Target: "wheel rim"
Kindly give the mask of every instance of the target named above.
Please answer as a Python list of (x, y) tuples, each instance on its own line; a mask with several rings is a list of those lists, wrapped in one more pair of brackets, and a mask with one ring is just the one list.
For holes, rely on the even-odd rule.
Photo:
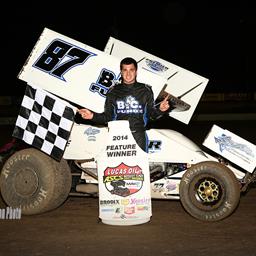
[(206, 206), (213, 206), (217, 205), (220, 201), (222, 197), (223, 193), (222, 187), (221, 185), (216, 179), (208, 177), (206, 178), (207, 177), (200, 179), (195, 185), (195, 197), (197, 201), (198, 202)]
[(14, 187), (17, 194), (23, 197), (29, 197), (33, 195), (36, 191), (38, 187), (38, 177), (35, 171), (29, 168), (24, 168), (24, 169), (19, 171), (15, 176)]

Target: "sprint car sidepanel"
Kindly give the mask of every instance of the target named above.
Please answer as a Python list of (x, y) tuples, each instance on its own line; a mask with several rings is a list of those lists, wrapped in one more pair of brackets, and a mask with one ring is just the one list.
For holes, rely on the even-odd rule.
[[(206, 160), (208, 159), (202, 152), (199, 147), (187, 138), (181, 134), (175, 131), (171, 130), (164, 130), (152, 129), (148, 131), (149, 145), (149, 156), (150, 162), (157, 162), (188, 163), (192, 164), (197, 162)], [(100, 128), (95, 126), (83, 125), (74, 124), (72, 129), (70, 138), (64, 154), (64, 159), (84, 159), (95, 158), (103, 150), (102, 146), (104, 141), (106, 138), (108, 130), (105, 126)]]
[(236, 164), (245, 170), (251, 173), (255, 170), (256, 166), (256, 147), (255, 145), (240, 137), (225, 129), (220, 128), (215, 124), (210, 131), (203, 144), (205, 146), (227, 159), (232, 162)]
[[(179, 186), (181, 179), (182, 178), (178, 178), (166, 177), (151, 183), (151, 194), (152, 198), (161, 199), (178, 199), (180, 198), (179, 193)], [(184, 172), (181, 174), (182, 175)]]

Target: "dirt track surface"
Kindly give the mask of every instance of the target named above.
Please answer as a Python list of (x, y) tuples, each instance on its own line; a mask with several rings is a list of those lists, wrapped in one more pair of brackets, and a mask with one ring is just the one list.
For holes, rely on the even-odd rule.
[[(71, 197), (60, 207), (53, 211), (39, 215), (29, 216), (23, 216), (18, 220), (0, 220), (1, 235), (0, 244), (0, 254), (5, 256), (14, 255), (48, 255), (60, 256), (84, 255), (88, 256), (93, 255), (123, 255), (138, 255), (142, 256), (155, 255), (196, 255), (218, 256), (227, 255), (238, 256), (242, 255), (249, 256), (256, 255), (256, 188), (252, 188), (246, 195), (241, 197), (239, 207), (231, 216), (219, 222), (209, 223), (198, 221), (185, 212), (179, 201), (152, 200), (153, 214), (151, 220), (144, 224), (133, 226), (113, 226), (104, 224), (98, 220), (98, 198), (76, 197)], [(7, 207), (1, 201), (0, 208)]]

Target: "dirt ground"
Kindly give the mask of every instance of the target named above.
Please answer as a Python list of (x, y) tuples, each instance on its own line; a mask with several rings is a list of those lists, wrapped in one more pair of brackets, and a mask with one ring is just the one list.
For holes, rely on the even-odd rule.
[[(24, 216), (17, 220), (5, 219), (0, 220), (0, 256), (38, 256), (42, 255), (65, 256), (81, 255), (92, 256), (100, 255), (109, 256), (118, 255), (122, 256), (135, 255), (146, 256), (151, 255), (198, 256), (202, 255), (213, 256), (256, 256), (256, 188), (252, 188), (246, 195), (242, 196), (237, 210), (229, 217), (219, 222), (207, 223), (195, 219), (185, 212), (179, 201), (152, 200), (153, 215), (150, 221), (142, 225), (130, 226), (114, 226), (103, 224), (98, 217), (98, 198), (78, 197), (69, 197), (63, 205), (52, 211), (40, 215)], [(249, 122), (230, 122), (220, 126), (230, 130), (255, 144), (255, 125)], [(187, 130), (181, 131), (188, 135), (200, 144), (210, 126), (209, 123), (199, 122)], [(12, 131), (9, 127), (1, 127), (1, 143), (7, 142)], [(6, 209), (6, 205), (0, 199), (0, 210)]]
[[(0, 220), (1, 235), (0, 244), (0, 255), (6, 256), (15, 255), (53, 255), (58, 256), (85, 255), (89, 256), (102, 255), (148, 255), (195, 255), (220, 256), (227, 255), (238, 256), (242, 255), (251, 256), (256, 255), (256, 200), (256, 188), (252, 188), (246, 195), (241, 197), (240, 203), (236, 211), (229, 217), (219, 222), (209, 223), (196, 220), (185, 212), (179, 201), (152, 200), (153, 214), (150, 221), (141, 225), (129, 226), (117, 226), (107, 225), (101, 222), (98, 217), (98, 198), (76, 197), (71, 197), (59, 208), (45, 214), (30, 216), (21, 216), (21, 219), (13, 220)], [(1, 201), (1, 208), (6, 207)]]

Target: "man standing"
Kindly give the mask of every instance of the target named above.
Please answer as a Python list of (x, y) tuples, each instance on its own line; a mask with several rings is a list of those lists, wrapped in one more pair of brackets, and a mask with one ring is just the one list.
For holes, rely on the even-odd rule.
[(128, 120), (131, 131), (138, 145), (146, 152), (148, 152), (148, 147), (146, 131), (146, 126), (149, 120), (155, 120), (159, 118), (169, 109), (168, 96), (160, 103), (159, 109), (154, 106), (154, 101), (153, 92), (150, 86), (142, 83), (137, 82), (137, 63), (132, 57), (125, 57), (120, 63), (121, 79), (121, 83), (110, 88), (107, 93), (105, 104), (105, 108), (103, 113), (95, 113), (85, 108), (78, 111), (82, 118), (91, 120), (96, 123), (104, 124), (110, 121), (117, 120)]

